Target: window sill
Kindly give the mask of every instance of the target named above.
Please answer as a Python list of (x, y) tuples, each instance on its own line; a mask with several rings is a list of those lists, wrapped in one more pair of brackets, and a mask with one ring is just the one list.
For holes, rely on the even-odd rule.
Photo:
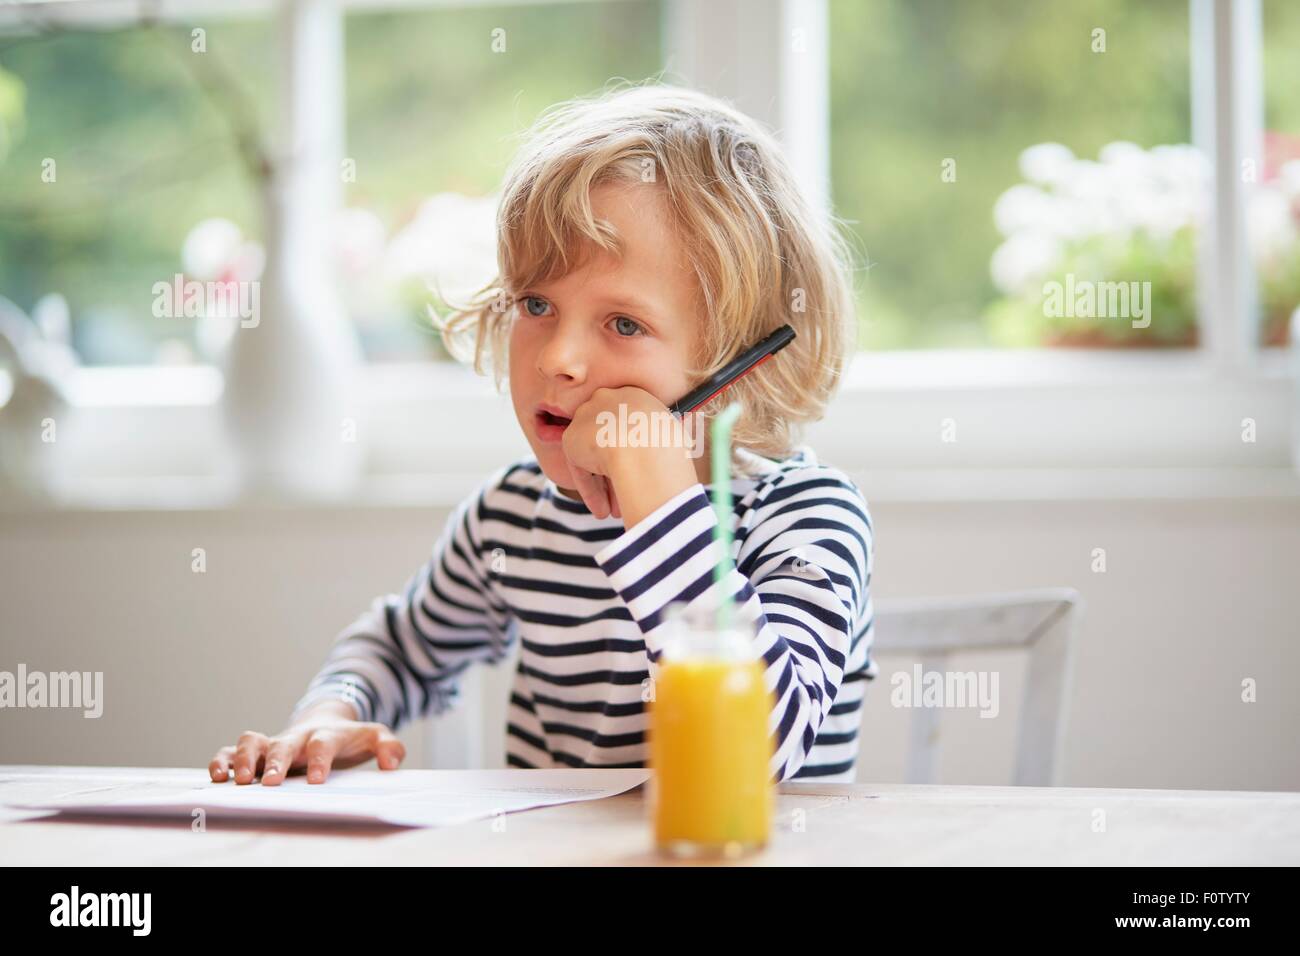
[[(884, 353), (856, 357), (826, 418), (810, 428), (805, 438), (821, 459), (858, 479), (871, 501), (1215, 498), (1300, 496), (1289, 447), (1297, 406), (1287, 355), (1268, 355), (1252, 371), (1228, 376), (1210, 367), (1199, 353), (1125, 354), (1029, 351)], [(220, 476), (225, 456), (220, 414), (221, 374), (213, 367), (81, 369), (70, 380), (71, 418), (59, 432), (59, 461), (51, 497), (41, 502), (0, 492), (0, 510), (194, 510), (272, 507), (317, 507), (309, 502), (242, 500)], [(496, 393), (491, 382), (460, 366), (413, 363), (369, 366), (361, 372), (364, 401), (359, 432), (368, 452), (367, 476), (345, 502), (321, 507), (450, 507), (491, 470), (528, 452), (507, 398)], [(1255, 442), (1242, 441), (1244, 419), (1254, 420)]]
[[(1030, 469), (892, 470), (850, 474), (871, 504), (968, 504), (1066, 502), (1293, 500), (1300, 504), (1300, 474), (1289, 468), (1225, 469), (1110, 469)], [(451, 510), (471, 492), (485, 475), (457, 474), (367, 476), (345, 500), (331, 501), (242, 497), (220, 479), (197, 477), (107, 478), (67, 482), (58, 496), (37, 499), (10, 493), (0, 494), (0, 514), (11, 516), (46, 514), (74, 517), (98, 514), (336, 512), (343, 510), (409, 512)]]

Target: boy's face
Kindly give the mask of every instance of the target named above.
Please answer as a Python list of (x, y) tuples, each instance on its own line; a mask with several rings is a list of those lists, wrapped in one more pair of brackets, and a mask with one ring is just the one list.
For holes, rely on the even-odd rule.
[(668, 406), (692, 388), (685, 371), (692, 359), (703, 317), (697, 281), (672, 230), (655, 184), (607, 184), (591, 189), (593, 216), (611, 223), (625, 245), (620, 259), (601, 252), (584, 266), (557, 280), (521, 290), (514, 308), (508, 349), (510, 390), (517, 418), (544, 473), (568, 494), (571, 481), (562, 446), (562, 430), (542, 416), (543, 406), (566, 419), (599, 388), (640, 387)]

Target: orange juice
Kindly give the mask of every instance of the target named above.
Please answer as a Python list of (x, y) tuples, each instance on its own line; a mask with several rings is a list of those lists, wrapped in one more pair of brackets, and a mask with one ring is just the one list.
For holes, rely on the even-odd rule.
[(769, 767), (773, 754), (768, 725), (773, 706), (772, 695), (765, 689), (763, 661), (746, 656), (705, 654), (688, 654), (661, 663), (651, 707), (649, 748), (652, 771), (652, 812), (656, 844), (664, 851), (676, 854), (733, 855), (765, 845), (770, 832), (774, 799)]

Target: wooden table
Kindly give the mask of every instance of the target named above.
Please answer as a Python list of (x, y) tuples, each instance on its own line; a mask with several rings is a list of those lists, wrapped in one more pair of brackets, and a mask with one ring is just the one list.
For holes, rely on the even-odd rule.
[[(771, 865), (863, 864), (1300, 865), (1300, 794), (1280, 792), (1191, 791), (798, 783), (780, 787), (773, 840), (767, 849), (741, 862)], [(652, 851), (643, 793), (638, 791), (607, 799), (509, 814), (503, 827), (484, 821), (438, 829), (237, 825), (210, 819), (205, 833), (192, 832), (188, 821), (122, 822), (106, 819), (27, 817), (0, 807), (0, 863), (12, 865), (355, 865), (359, 864), (550, 865), (653, 865), (667, 862)], [(206, 769), (0, 766), (0, 800), (16, 802), (50, 799), (76, 785), (93, 786), (108, 775), (173, 785), (208, 780)]]

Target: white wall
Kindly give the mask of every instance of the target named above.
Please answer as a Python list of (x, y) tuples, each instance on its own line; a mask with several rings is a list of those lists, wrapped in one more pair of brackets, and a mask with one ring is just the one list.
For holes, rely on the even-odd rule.
[[(446, 514), (419, 508), (294, 508), (195, 512), (12, 511), (0, 515), (0, 669), (104, 671), (106, 705), (97, 721), (61, 710), (0, 710), (0, 763), (205, 766), (213, 751), (245, 729), (277, 730), (336, 635), (376, 594), (399, 589), (424, 558)], [(1068, 584), (1082, 591), (1088, 603), (1077, 653), (1064, 781), (1070, 786), (1300, 790), (1300, 500), (931, 503), (872, 502), (878, 538), (877, 597), (956, 594)], [(984, 654), (966, 666), (1001, 669), (1002, 715), (991, 721), (963, 711), (946, 720), (940, 775), (945, 782), (995, 783), (1009, 780), (1020, 671), (1014, 659)], [(907, 711), (889, 707), (888, 675), (908, 661), (885, 660), (882, 680), (869, 694), (861, 775), (865, 780), (900, 781)], [(475, 728), (492, 760), (500, 764), (506, 671), (469, 692), (485, 713)], [(427, 766), (428, 732), (447, 755), (463, 752), (467, 731), (464, 719), (405, 731), (412, 766)], [(1106, 548), (1108, 573), (1091, 572), (1091, 551)], [(207, 573), (191, 573), (191, 551), (206, 549)], [(1258, 702), (1240, 701), (1245, 677), (1258, 681)]]

